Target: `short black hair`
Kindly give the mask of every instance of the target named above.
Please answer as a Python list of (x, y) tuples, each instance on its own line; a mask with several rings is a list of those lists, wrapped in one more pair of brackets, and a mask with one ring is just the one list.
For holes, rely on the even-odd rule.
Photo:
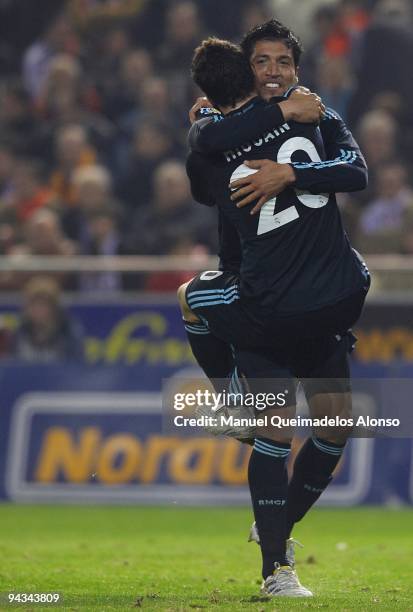
[(195, 49), (191, 67), (192, 78), (213, 104), (219, 107), (226, 106), (233, 106), (240, 101), (254, 93), (254, 76), (248, 60), (239, 46), (228, 41), (210, 37), (202, 42), (200, 46)]
[(244, 36), (241, 42), (241, 47), (246, 57), (250, 60), (257, 42), (263, 40), (271, 41), (276, 40), (284, 43), (287, 48), (291, 49), (293, 56), (295, 66), (298, 67), (303, 48), (300, 40), (289, 28), (285, 26), (279, 21), (275, 19), (272, 19), (249, 30)]

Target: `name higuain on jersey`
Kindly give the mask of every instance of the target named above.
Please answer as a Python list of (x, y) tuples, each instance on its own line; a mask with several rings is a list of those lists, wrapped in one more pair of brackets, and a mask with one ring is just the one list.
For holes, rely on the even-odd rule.
[(290, 129), (289, 123), (284, 123), (283, 125), (273, 129), (258, 139), (240, 146), (239, 148), (232, 149), (224, 152), (224, 156), (227, 162), (229, 163), (235, 160), (239, 157), (243, 156), (243, 154), (251, 152), (253, 148), (253, 146), (257, 148), (261, 147), (266, 144), (279, 137)]

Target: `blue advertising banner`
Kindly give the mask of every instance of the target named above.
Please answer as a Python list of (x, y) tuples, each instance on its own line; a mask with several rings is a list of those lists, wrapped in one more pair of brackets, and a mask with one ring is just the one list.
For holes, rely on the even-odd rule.
[[(245, 478), (250, 447), (230, 439), (191, 435), (182, 436), (162, 428), (162, 402), (160, 380), (171, 376), (177, 369), (163, 367), (89, 366), (26, 366), (10, 364), (1, 368), (0, 457), (0, 497), (18, 502), (52, 502), (220, 504), (245, 504), (250, 502)], [(322, 498), (322, 505), (351, 505), (365, 503), (411, 503), (413, 499), (413, 444), (411, 439), (385, 439), (359, 438), (351, 441), (332, 484)], [(296, 440), (294, 451), (299, 447), (300, 440)]]
[[(155, 301), (149, 297), (138, 301), (127, 300), (110, 303), (71, 303), (68, 308), (84, 327), (87, 365), (30, 365), (3, 362), (0, 369), (0, 498), (23, 502), (27, 501), (212, 504), (217, 503), (250, 503), (245, 479), (250, 448), (230, 439), (191, 435), (162, 428), (162, 380), (181, 374), (185, 375), (194, 365), (175, 300), (164, 299)], [(406, 438), (384, 439), (362, 438), (352, 440), (333, 483), (323, 496), (321, 503), (343, 505), (366, 503), (411, 503), (413, 499), (413, 462), (412, 439)], [(411, 307), (370, 303), (356, 331), (360, 337), (353, 365), (353, 376), (374, 379), (413, 379), (413, 323), (410, 316)], [(3, 324), (11, 329), (17, 325), (19, 314), (14, 303), (0, 307)], [(301, 443), (297, 439), (294, 451)]]
[[(123, 301), (119, 303), (72, 303), (68, 310), (80, 323), (85, 333), (85, 354), (89, 364), (140, 364), (174, 366), (182, 366), (194, 363), (186, 338), (179, 310), (176, 303)], [(12, 329), (18, 324), (19, 316), (18, 307), (14, 304), (0, 306), (0, 315), (5, 326)]]
[[(149, 297), (132, 300), (123, 298), (113, 302), (88, 302), (72, 301), (69, 305), (69, 311), (81, 324), (85, 332), (85, 353), (87, 362), (93, 364), (145, 364), (152, 366), (183, 367), (194, 363), (186, 338), (179, 310), (174, 297), (168, 296), (156, 299)], [(363, 365), (390, 366), (395, 376), (407, 364), (413, 364), (413, 304), (381, 302), (370, 300), (367, 304), (355, 331), (359, 339), (354, 355), (355, 361)], [(0, 304), (0, 317), (3, 325), (11, 329), (15, 328), (19, 319), (19, 309), (17, 303), (11, 302), (7, 304)]]

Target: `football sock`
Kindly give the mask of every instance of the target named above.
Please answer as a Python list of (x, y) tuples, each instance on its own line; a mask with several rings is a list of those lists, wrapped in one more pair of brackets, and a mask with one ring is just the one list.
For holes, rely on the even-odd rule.
[(345, 445), (339, 445), (314, 437), (308, 439), (304, 444), (297, 455), (295, 460), (292, 477), (288, 487), (287, 520), (287, 537), (289, 537), (295, 523), (302, 519), (324, 491), (332, 479), (332, 474), (342, 455)]
[(264, 579), (274, 572), (274, 563), (278, 562), (282, 565), (288, 565), (285, 557), (286, 537), (286, 516), (288, 481), (286, 462), (290, 449), (290, 444), (276, 442), (270, 439), (259, 437), (255, 441), (248, 468), (248, 478), (250, 491), (256, 524), (260, 538), (260, 544), (263, 562), (262, 569), (262, 575)]
[(234, 365), (234, 360), (231, 347), (220, 339), (211, 334), (208, 328), (203, 322), (195, 323), (184, 321), (187, 337), (194, 356), (197, 362), (209, 379), (223, 379), (229, 376), (233, 369)]

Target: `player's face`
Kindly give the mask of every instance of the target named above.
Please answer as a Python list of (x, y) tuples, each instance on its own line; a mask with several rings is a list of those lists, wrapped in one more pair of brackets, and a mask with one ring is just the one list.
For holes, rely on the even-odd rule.
[(288, 88), (297, 83), (297, 73), (292, 52), (285, 44), (280, 41), (261, 40), (256, 43), (251, 59), (251, 65), (255, 75), (255, 82), (257, 93), (263, 98), (269, 100), (271, 97), (283, 95)]

